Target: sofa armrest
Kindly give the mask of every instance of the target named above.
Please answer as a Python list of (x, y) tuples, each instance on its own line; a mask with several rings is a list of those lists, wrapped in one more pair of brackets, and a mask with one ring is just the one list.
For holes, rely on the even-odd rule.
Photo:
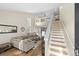
[(12, 47), (10, 43), (3, 43), (5, 44), (0, 44), (0, 53), (1, 53), (6, 50)]

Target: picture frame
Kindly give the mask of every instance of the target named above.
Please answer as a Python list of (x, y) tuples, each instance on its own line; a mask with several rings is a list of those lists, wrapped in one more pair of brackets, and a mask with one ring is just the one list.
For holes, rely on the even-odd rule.
[(0, 34), (9, 33), (17, 33), (17, 26), (12, 25), (8, 25), (0, 24)]

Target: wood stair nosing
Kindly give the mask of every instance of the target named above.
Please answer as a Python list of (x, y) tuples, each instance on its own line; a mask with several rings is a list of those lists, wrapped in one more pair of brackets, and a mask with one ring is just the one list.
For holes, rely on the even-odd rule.
[(63, 33), (64, 32), (59, 32), (61, 31), (58, 32), (58, 31), (53, 31), (53, 32), (50, 33)]
[(55, 44), (53, 43), (49, 45), (54, 46), (65, 48), (66, 48), (66, 46)]
[(63, 41), (64, 42), (66, 40), (58, 39), (53, 38), (55, 39), (51, 38), (49, 39), (52, 40)]
[(52, 38), (61, 39), (65, 39), (64, 38), (58, 37), (49, 37)]
[(55, 42), (66, 43), (64, 41), (52, 40), (51, 41)]
[(50, 35), (50, 37), (55, 37), (64, 38), (64, 36), (58, 36)]
[(64, 36), (64, 35), (52, 34), (50, 35), (53, 36)]

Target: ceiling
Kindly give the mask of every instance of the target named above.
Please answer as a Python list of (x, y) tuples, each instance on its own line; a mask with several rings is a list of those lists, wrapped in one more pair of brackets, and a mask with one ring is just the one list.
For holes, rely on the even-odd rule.
[(59, 6), (61, 4), (55, 3), (0, 3), (0, 10), (4, 10), (15, 11), (27, 12), (36, 13), (50, 10), (55, 11), (56, 11), (56, 10)]

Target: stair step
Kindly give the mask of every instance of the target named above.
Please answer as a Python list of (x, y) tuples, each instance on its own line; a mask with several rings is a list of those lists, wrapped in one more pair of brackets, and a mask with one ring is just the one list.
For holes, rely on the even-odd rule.
[(64, 45), (60, 45), (53, 43), (49, 44), (52, 46), (63, 47), (61, 48), (66, 48), (66, 46)]
[(54, 49), (52, 48), (59, 50), (59, 52), (62, 48), (63, 51), (67, 51), (67, 48), (64, 48), (56, 46), (52, 45), (54, 46), (50, 45), (49, 44), (49, 50), (50, 48)]
[(63, 53), (61, 54), (68, 55), (67, 48), (63, 48), (55, 47), (49, 47), (50, 49), (49, 53), (50, 52), (54, 54)]
[(56, 36), (50, 35), (50, 37), (55, 37), (64, 38), (64, 36)]
[[(54, 51), (54, 53), (53, 54), (56, 55), (56, 54), (54, 54), (54, 53), (61, 53), (65, 55), (68, 55), (68, 52), (62, 49), (62, 51), (60, 51), (61, 50), (55, 49), (55, 48), (50, 48), (50, 52), (53, 52)], [(52, 54), (52, 53), (51, 54)]]
[(63, 41), (63, 42), (66, 41), (62, 39), (50, 38), (50, 40), (52, 40)]
[(60, 21), (53, 21), (50, 35), (50, 39), (49, 43), (48, 54), (51, 56), (55, 56), (64, 55), (68, 55), (68, 52), (65, 41), (64, 33), (63, 29), (64, 30), (62, 25)]
[(63, 30), (53, 30), (52, 28), (52, 32), (63, 32)]
[(59, 34), (57, 33), (61, 34), (62, 33), (63, 35), (63, 32), (58, 31), (60, 32), (58, 32), (54, 31), (50, 33), (55, 33)]
[(50, 41), (57, 42), (64, 43), (64, 41), (52, 40)]
[(50, 44), (53, 44), (62, 46), (66, 46), (65, 43), (55, 42), (51, 41)]
[(64, 36), (64, 35), (52, 34), (50, 35), (53, 36)]
[(52, 35), (63, 35), (64, 37), (64, 33), (49, 33)]
[(59, 50), (54, 48), (50, 48), (50, 51), (59, 52), (57, 53), (61, 52)]
[(50, 53), (49, 56), (58, 56), (52, 53)]
[(63, 51), (63, 54), (68, 55), (68, 52), (67, 51)]
[(51, 53), (51, 56), (56, 56), (60, 54), (60, 52), (50, 51), (49, 52), (49, 56)]
[(60, 37), (49, 37), (52, 38), (61, 39), (65, 39), (64, 38)]

